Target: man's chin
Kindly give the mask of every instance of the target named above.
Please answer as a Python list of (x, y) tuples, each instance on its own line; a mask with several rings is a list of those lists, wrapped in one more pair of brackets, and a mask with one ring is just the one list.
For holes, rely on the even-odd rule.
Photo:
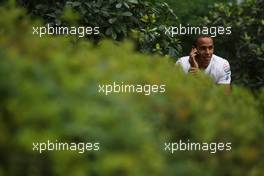
[(211, 56), (206, 56), (202, 58), (200, 58), (202, 63), (207, 64), (209, 64), (211, 60), (212, 56), (210, 57)]
[(204, 58), (204, 60), (209, 62), (211, 60), (212, 56), (208, 56)]
[(203, 59), (203, 63), (205, 64), (209, 64), (211, 60), (211, 57), (206, 57), (204, 58)]

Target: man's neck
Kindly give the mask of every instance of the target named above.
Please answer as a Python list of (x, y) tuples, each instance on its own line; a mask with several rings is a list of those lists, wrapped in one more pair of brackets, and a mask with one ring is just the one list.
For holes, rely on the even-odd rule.
[(199, 59), (198, 61), (199, 69), (205, 70), (207, 68), (211, 61), (211, 58), (209, 62), (203, 62), (202, 59)]
[(199, 62), (198, 66), (199, 64), (199, 69), (205, 70), (208, 66), (210, 64), (200, 64)]

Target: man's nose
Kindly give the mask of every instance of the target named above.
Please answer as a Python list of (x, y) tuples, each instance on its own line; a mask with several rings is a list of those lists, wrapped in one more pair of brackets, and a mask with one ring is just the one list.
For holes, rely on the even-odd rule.
[(207, 48), (205, 52), (207, 53), (205, 54), (209, 54), (210, 53), (210, 49)]

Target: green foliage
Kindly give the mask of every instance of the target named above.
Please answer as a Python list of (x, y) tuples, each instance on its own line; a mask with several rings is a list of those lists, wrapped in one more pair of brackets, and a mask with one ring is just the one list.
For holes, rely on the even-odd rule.
[[(96, 48), (86, 41), (79, 42), (74, 45), (70, 44), (70, 38), (46, 36), (40, 39), (32, 34), (31, 28), (33, 24), (29, 22), (20, 10), (0, 7), (0, 126), (0, 175), (7, 175), (116, 175), (136, 176), (151, 175), (165, 175), (169, 176), (180, 175), (210, 176), (225, 175), (238, 175), (259, 176), (264, 172), (263, 143), (263, 117), (259, 108), (263, 107), (263, 103), (253, 98), (249, 91), (234, 87), (232, 95), (226, 95), (223, 89), (212, 84), (208, 78), (203, 76), (195, 78), (185, 75), (177, 68), (168, 64), (164, 58), (147, 56), (135, 53), (130, 43), (122, 43), (121, 47), (106, 41)], [(110, 84), (114, 81), (130, 84), (166, 84), (166, 90), (165, 94), (155, 94), (148, 96), (130, 93), (112, 94), (108, 96), (98, 93), (98, 84)], [(100, 142), (100, 152), (91, 151), (83, 154), (67, 151), (47, 151), (41, 154), (32, 150), (32, 142), (43, 142), (48, 139), (66, 142)], [(164, 151), (164, 142), (177, 142), (181, 139), (185, 141), (189, 139), (194, 142), (232, 142), (232, 151), (218, 151), (215, 155), (205, 151), (180, 151), (170, 154)], [(264, 98), (263, 92), (260, 101)]]
[(100, 36), (98, 37), (92, 36), (90, 39), (97, 41), (106, 38), (110, 38), (119, 41), (121, 41), (128, 37), (134, 39), (140, 51), (146, 53), (158, 53), (162, 55), (169, 55), (173, 57), (179, 56), (181, 49), (179, 40), (165, 35), (165, 25), (167, 25), (171, 22), (177, 23), (177, 18), (173, 12), (166, 3), (151, 3), (147, 1), (137, 0), (113, 0), (109, 1), (107, 0), (85, 1), (80, 0), (70, 1), (52, 1), (44, 2), (38, 1), (30, 2), (22, 0), (20, 3), (27, 8), (29, 13), (34, 16), (38, 16), (45, 20), (45, 22), (55, 25), (68, 24), (68, 21), (62, 18), (63, 14), (65, 8), (69, 9), (69, 8), (78, 13), (80, 17), (76, 25), (85, 26), (100, 27)]
[(167, 2), (172, 9), (179, 18), (182, 24), (191, 24), (200, 25), (198, 20), (196, 20), (200, 17), (209, 15), (208, 14), (208, 8), (214, 4), (214, 3), (219, 2), (226, 3), (230, 1), (231, 0), (206, 0), (208, 1), (200, 0), (183, 0), (185, 1), (179, 0), (157, 0), (160, 2)]
[(219, 51), (228, 58), (231, 64), (232, 71), (234, 83), (246, 86), (254, 90), (260, 89), (264, 84), (264, 60), (263, 56), (264, 50), (263, 40), (264, 36), (264, 29), (263, 31), (264, 23), (264, 12), (263, 14), (264, 2), (261, 0), (247, 0), (242, 3), (238, 5), (234, 3), (229, 5), (221, 4), (215, 4), (213, 8), (210, 11), (209, 15), (204, 20), (205, 25), (216, 26), (232, 26), (232, 34), (228, 36), (218, 36), (216, 43), (217, 48), (216, 51)]

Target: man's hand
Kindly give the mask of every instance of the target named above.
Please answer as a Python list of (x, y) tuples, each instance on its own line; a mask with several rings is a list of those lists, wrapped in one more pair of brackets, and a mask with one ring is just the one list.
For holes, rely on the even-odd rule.
[(191, 68), (187, 71), (192, 74), (196, 74), (199, 70), (199, 68), (193, 67), (189, 67)]
[(192, 48), (192, 49), (189, 56), (189, 62), (191, 66), (189, 70), (189, 73), (195, 74), (199, 70), (199, 66), (197, 61), (196, 58), (196, 57), (198, 53), (197, 54), (197, 50), (196, 48)]

